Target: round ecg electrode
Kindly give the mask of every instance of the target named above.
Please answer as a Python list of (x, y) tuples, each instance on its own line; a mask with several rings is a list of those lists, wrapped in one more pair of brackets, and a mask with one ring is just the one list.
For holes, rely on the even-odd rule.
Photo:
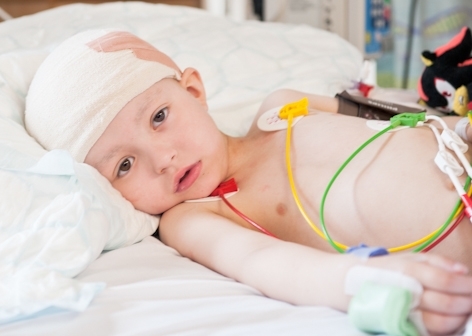
[[(269, 132), (272, 131), (287, 129), (288, 125), (287, 119), (283, 119), (279, 118), (279, 113), (282, 107), (277, 107), (267, 111), (260, 116), (257, 122), (257, 125), (260, 130)], [(292, 126), (296, 124), (304, 116), (299, 116), (294, 118), (292, 122)]]

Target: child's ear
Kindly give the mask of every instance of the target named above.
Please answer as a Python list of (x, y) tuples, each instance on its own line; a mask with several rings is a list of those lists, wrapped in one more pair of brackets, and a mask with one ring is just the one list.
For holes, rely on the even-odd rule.
[(198, 71), (192, 68), (186, 68), (182, 74), (181, 79), (179, 82), (181, 86), (196, 98), (207, 109), (206, 95), (203, 82), (202, 81), (200, 75)]

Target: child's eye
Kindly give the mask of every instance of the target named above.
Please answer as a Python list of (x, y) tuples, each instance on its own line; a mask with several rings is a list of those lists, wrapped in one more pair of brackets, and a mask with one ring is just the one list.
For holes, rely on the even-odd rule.
[(118, 175), (118, 177), (124, 176), (127, 172), (128, 173), (131, 168), (134, 161), (134, 159), (132, 158), (126, 158), (126, 159), (122, 161), (119, 167), (117, 175)]
[(152, 123), (152, 124), (154, 128), (159, 126), (166, 118), (168, 114), (168, 109), (166, 108), (164, 108), (160, 110), (153, 116)]

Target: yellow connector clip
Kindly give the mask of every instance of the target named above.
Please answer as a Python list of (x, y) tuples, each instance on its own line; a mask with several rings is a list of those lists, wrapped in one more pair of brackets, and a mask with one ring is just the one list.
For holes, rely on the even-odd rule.
[(308, 99), (305, 97), (301, 99), (301, 100), (287, 104), (280, 109), (279, 114), (279, 118), (282, 119), (288, 119), (289, 115), (292, 115), (293, 118), (300, 116), (307, 115), (308, 113)]

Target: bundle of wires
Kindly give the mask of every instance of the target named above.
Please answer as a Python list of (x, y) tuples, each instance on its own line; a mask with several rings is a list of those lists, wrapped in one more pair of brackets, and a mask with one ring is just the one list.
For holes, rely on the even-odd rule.
[[(380, 131), (366, 141), (353, 153), (347, 159), (336, 172), (328, 184), (323, 195), (320, 207), (320, 222), (322, 231), (315, 225), (306, 212), (301, 202), (296, 189), (292, 171), (290, 154), (291, 142), (291, 133), (293, 118), (293, 114), (288, 114), (287, 118), (288, 126), (286, 138), (286, 163), (289, 181), (293, 196), (299, 210), (306, 221), (310, 226), (319, 236), (328, 241), (331, 246), (340, 253), (345, 253), (349, 246), (333, 240), (329, 234), (325, 223), (324, 214), (324, 209), (327, 196), (329, 191), (337, 178), (348, 164), (366, 147), (378, 138), (395, 128), (395, 125), (391, 125)], [(451, 213), (444, 223), (436, 230), (424, 237), (411, 243), (404, 245), (386, 249), (390, 253), (408, 250), (414, 248), (412, 252), (426, 252), (432, 249), (443, 240), (454, 230), (464, 217), (464, 207), (462, 201), (459, 200)], [(469, 197), (472, 193), (472, 188), (470, 185), (471, 179), (469, 176), (466, 181), (465, 188), (468, 192)], [(455, 220), (454, 225), (450, 225)], [(444, 232), (448, 227), (448, 231)]]

